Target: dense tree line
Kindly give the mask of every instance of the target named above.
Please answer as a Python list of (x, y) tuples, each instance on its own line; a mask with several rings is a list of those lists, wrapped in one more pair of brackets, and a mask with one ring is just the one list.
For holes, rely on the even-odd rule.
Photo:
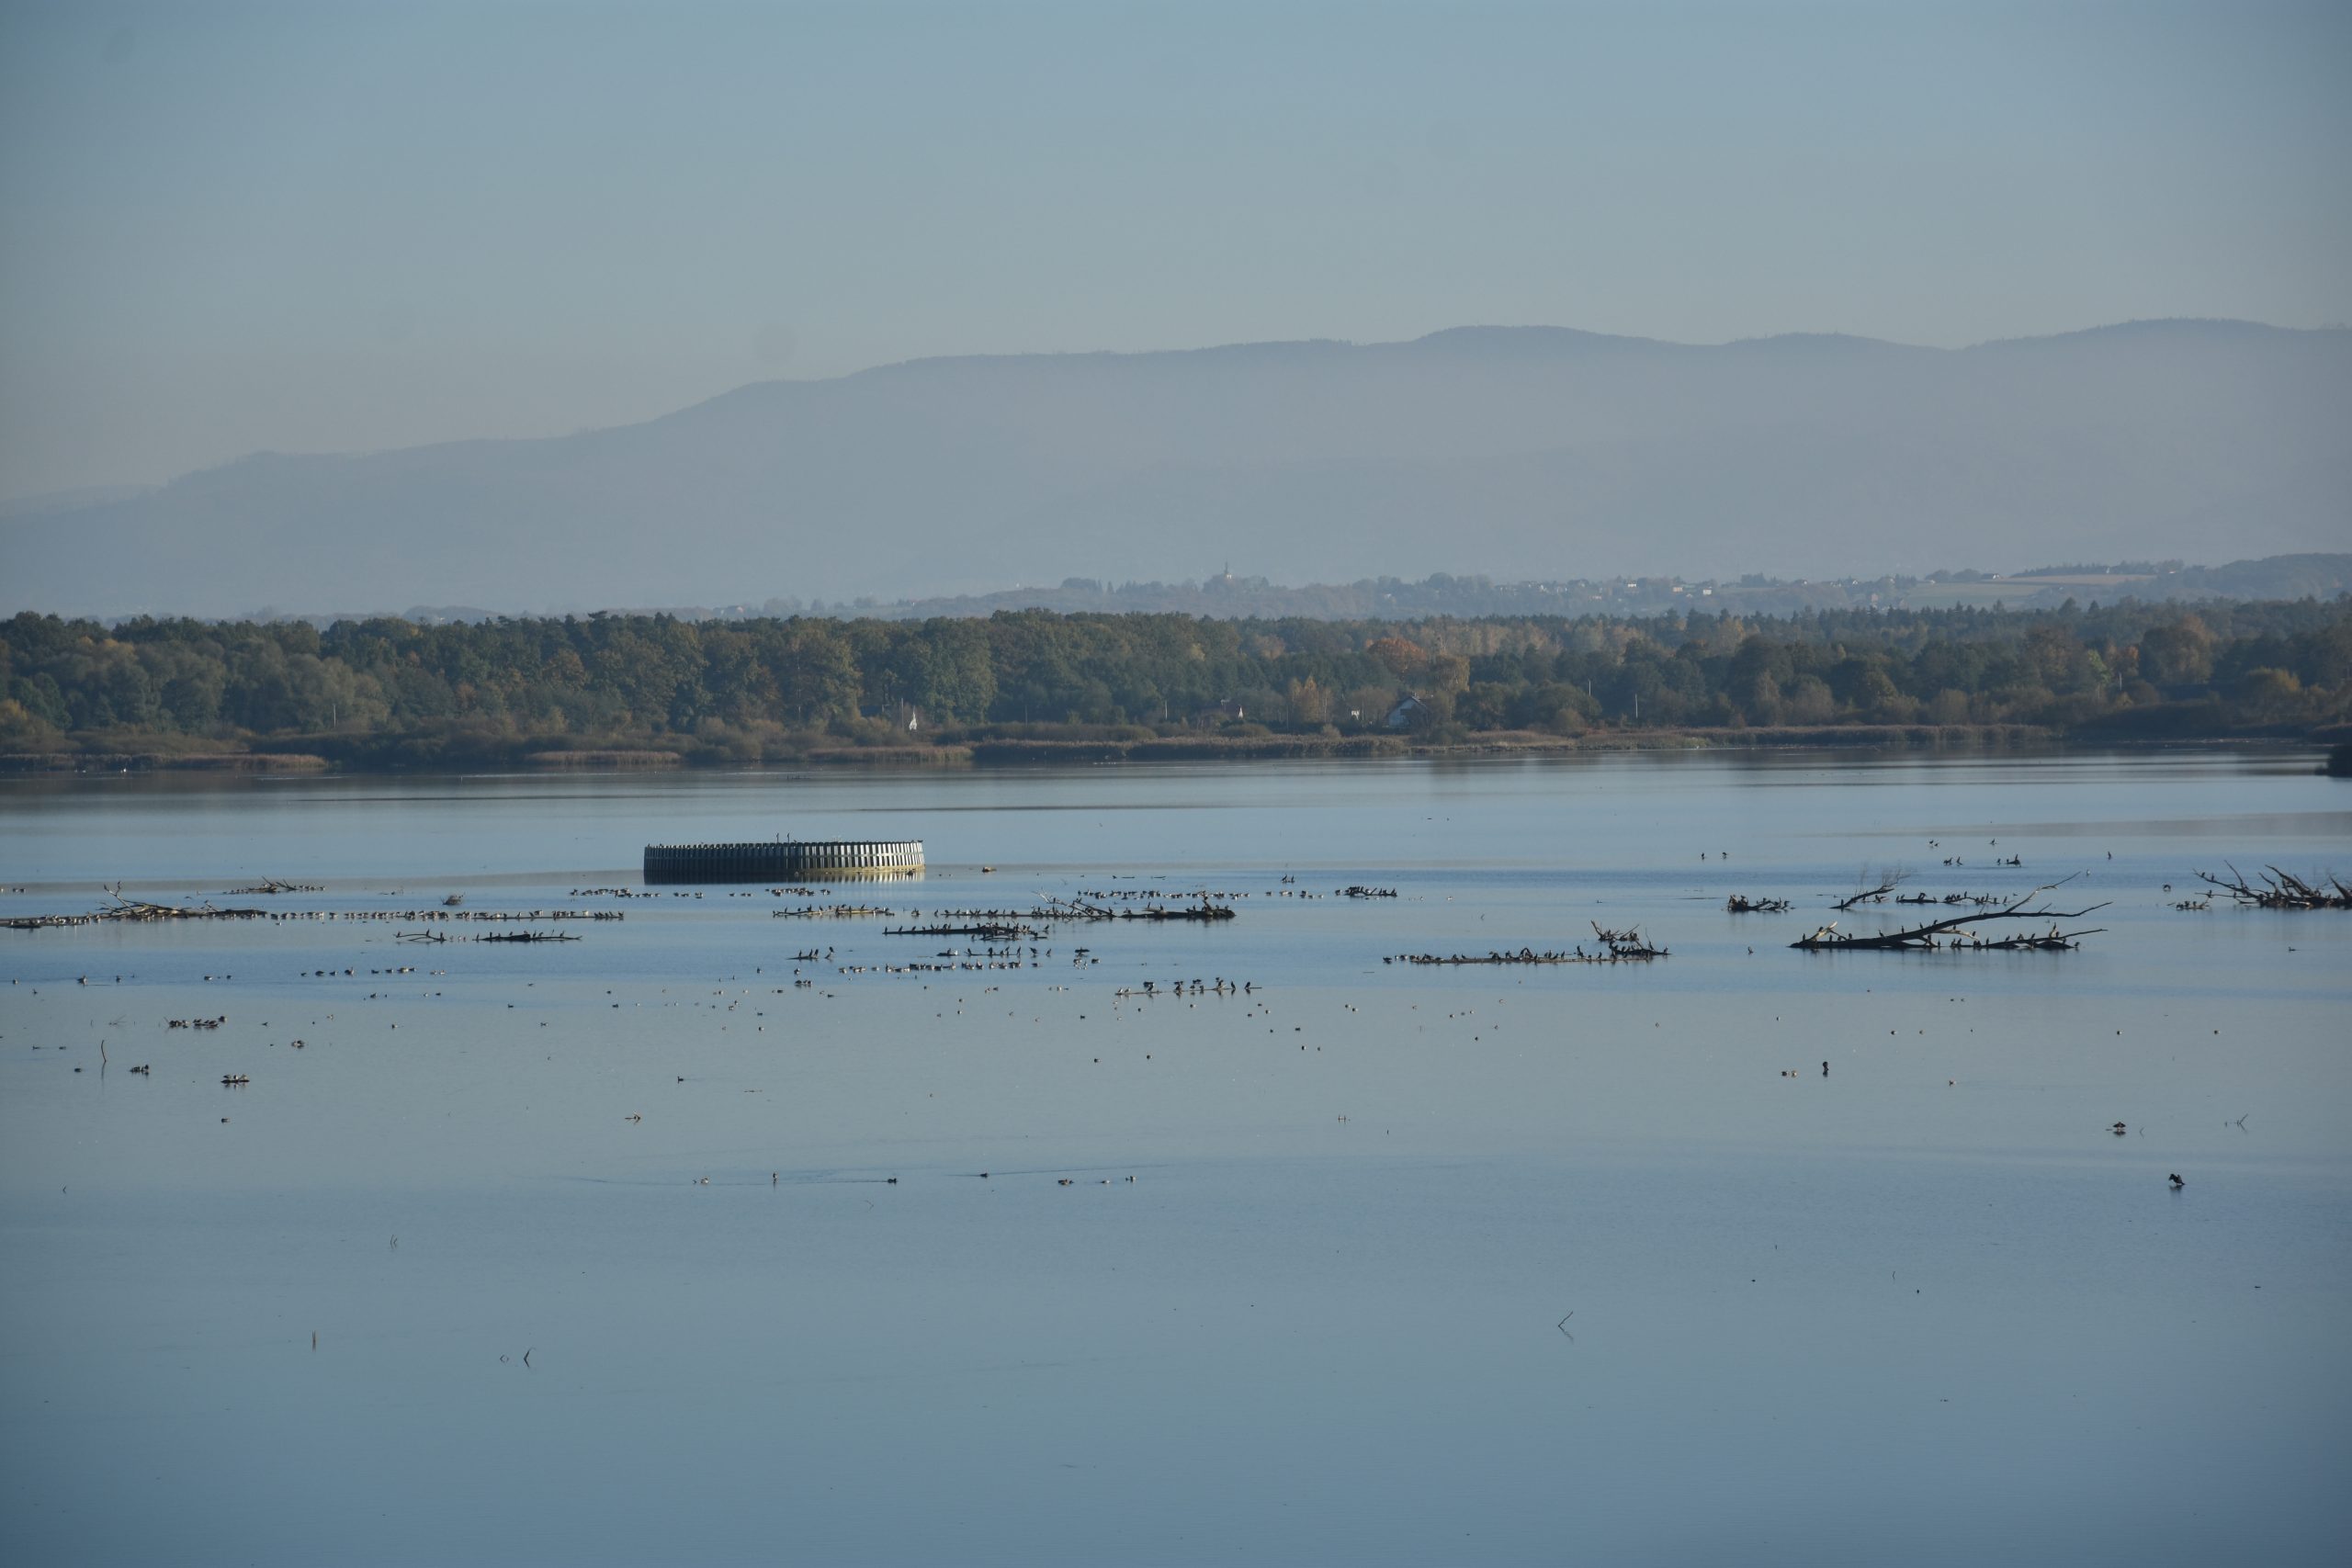
[(1770, 619), (1697, 612), (1647, 618), (1517, 616), (1360, 622), (1023, 612), (916, 622), (799, 617), (704, 622), (628, 615), (424, 626), (390, 618), (315, 625), (140, 619), (111, 626), (24, 614), (0, 626), (0, 751), (278, 749), (399, 759), (587, 748), (650, 748), (737, 759), (803, 754), (813, 748), (1011, 736), (1382, 731), (1408, 694), (1404, 723), (1430, 739), (1510, 729), (1571, 736), (1600, 728), (2025, 724), (2147, 734), (2310, 733), (2352, 717), (2352, 599), (2328, 602), (2066, 607), (2054, 611), (1822, 611)]

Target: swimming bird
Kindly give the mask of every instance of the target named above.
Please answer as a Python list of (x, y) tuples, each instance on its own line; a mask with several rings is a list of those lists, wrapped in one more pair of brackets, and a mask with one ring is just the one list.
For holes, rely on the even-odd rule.
[(2125, 1122), (2120, 1121), (2113, 1124), (2110, 1130), (2114, 1135), (2120, 1136), (2124, 1135), (2128, 1130)]
[(2177, 1173), (2171, 1173), (2168, 1178), (2171, 1188), (2176, 1191), (2181, 1190), (2185, 1185), (2184, 1179)]

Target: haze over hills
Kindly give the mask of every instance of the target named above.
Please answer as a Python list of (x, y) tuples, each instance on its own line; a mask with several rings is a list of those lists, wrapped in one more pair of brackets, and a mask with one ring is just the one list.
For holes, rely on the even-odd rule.
[(893, 599), (993, 590), (1013, 581), (1194, 578), (1220, 562), (1273, 581), (1326, 581), (1459, 571), (1510, 581), (1626, 573), (1871, 574), (1979, 562), (2176, 557), (2207, 560), (2346, 548), (2352, 527), (2352, 330), (2294, 331), (2232, 321), (2152, 321), (1944, 351), (1840, 336), (1791, 336), (1699, 346), (1544, 328), (1464, 328), (1401, 344), (1276, 343), (1182, 352), (923, 359), (829, 380), (761, 382), (648, 423), (546, 440), (467, 442), (364, 455), (254, 456), (146, 491), (0, 511), (0, 609), (238, 615), (258, 607), (465, 603), (510, 611), (874, 595)]

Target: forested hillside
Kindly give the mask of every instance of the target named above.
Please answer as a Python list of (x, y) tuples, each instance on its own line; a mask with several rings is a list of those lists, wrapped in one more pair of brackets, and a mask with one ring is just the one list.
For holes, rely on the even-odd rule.
[(673, 753), (689, 760), (781, 760), (864, 749), (1030, 741), (1387, 737), (1445, 744), (1503, 732), (1548, 737), (1682, 728), (2031, 725), (2079, 736), (2316, 735), (2352, 717), (2352, 599), (2197, 606), (1817, 613), (1773, 619), (1697, 614), (1644, 619), (1531, 617), (1359, 622), (1019, 613), (916, 622), (803, 618), (718, 622), (621, 615), (424, 626), (393, 618), (313, 625), (137, 620), (112, 626), (24, 613), (0, 626), (0, 751), (27, 756), (295, 752), (360, 765), (514, 759), (542, 753)]

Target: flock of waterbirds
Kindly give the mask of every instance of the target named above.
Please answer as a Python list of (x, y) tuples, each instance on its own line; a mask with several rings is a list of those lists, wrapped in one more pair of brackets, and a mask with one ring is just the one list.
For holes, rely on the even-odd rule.
[[(1106, 924), (1220, 923), (1237, 919), (1250, 889), (1101, 888), (1064, 897), (1040, 894), (1022, 908), (906, 908), (812, 901), (834, 896), (831, 888), (796, 886), (726, 892), (729, 897), (769, 897), (804, 901), (775, 914), (797, 919), (904, 921), (884, 929), (886, 937), (968, 937), (986, 945), (941, 950), (929, 960), (842, 964), (833, 946), (793, 953), (792, 989), (808, 992), (820, 984), (800, 966), (831, 968), (833, 982), (867, 975), (934, 976), (1035, 967), (1057, 956), (1048, 941), (1058, 927)], [(2099, 930), (2062, 926), (2109, 906), (2106, 901), (2065, 911), (2050, 908), (2047, 896), (2089, 874), (2082, 870), (2015, 894), (1903, 892), (1910, 874), (1896, 870), (1860, 876), (1853, 890), (1829, 902), (1840, 914), (1885, 904), (1953, 907), (1963, 912), (1875, 931), (1845, 931), (1830, 920), (1788, 944), (1800, 951), (2007, 952), (2071, 950)], [(469, 910), (458, 894), (420, 908), (276, 910), (201, 903), (170, 904), (126, 897), (119, 884), (106, 887), (108, 903), (85, 914), (24, 916), (0, 921), (6, 930), (55, 931), (113, 922), (211, 920), (394, 925), (396, 942), (450, 941), (437, 927), (462, 920), (529, 926), (623, 919), (623, 911), (582, 909)], [(1553, 966), (1656, 962), (1671, 954), (1635, 928), (1613, 929), (1592, 922), (1597, 946), (1384, 954), (1383, 964)], [(2240, 907), (2276, 910), (2352, 909), (2352, 888), (2332, 874), (2299, 875), (2270, 865), (2250, 878), (2231, 866), (2226, 876), (2199, 870), (2193, 874)], [(1257, 997), (1260, 981), (1193, 976), (1114, 986), (1113, 1003)], [(1396, 900), (1398, 889), (1358, 884), (1315, 895), (1286, 875), (1275, 888), (1253, 890), (1258, 897)], [(575, 898), (701, 898), (705, 892), (610, 886), (571, 889)], [(1794, 908), (1790, 897), (1734, 893), (1723, 907), (1732, 914), (1783, 914)], [(323, 886), (273, 878), (228, 891), (232, 897), (324, 893)], [(479, 934), (474, 941), (514, 942), (579, 941), (573, 933), (527, 929)], [(216, 1032), (229, 1021), (222, 1015), (161, 1021), (167, 1029)], [(2047, 929), (1985, 935), (1973, 928), (1994, 921), (2047, 921)], [(1071, 965), (1083, 971), (1102, 962), (1090, 946), (1069, 949)], [(303, 971), (303, 978), (356, 977), (356, 966)], [(247, 1089), (251, 1073), (234, 1068), (220, 1077), (225, 1088)], [(415, 965), (367, 969), (369, 975), (410, 976)], [(2171, 908), (2209, 909), (2211, 894)], [(153, 1063), (127, 1070), (152, 1078)], [(1994, 863), (2021, 868), (2014, 853)], [(2177, 1192), (2186, 1182), (2174, 1172), (2168, 1182)]]

